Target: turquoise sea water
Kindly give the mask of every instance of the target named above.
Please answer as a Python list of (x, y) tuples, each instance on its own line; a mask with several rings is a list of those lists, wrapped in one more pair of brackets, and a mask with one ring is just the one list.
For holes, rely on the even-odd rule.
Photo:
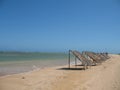
[(55, 66), (66, 65), (68, 60), (68, 54), (66, 53), (29, 53), (13, 52), (0, 52), (0, 76), (3, 75), (13, 74), (18, 73), (29, 71), (40, 68), (50, 67)]
[(47, 59), (51, 60), (58, 59), (58, 58), (63, 59), (67, 58), (67, 54), (65, 53), (26, 53), (12, 52), (4, 52), (6, 53), (2, 52), (4, 53), (0, 53), (0, 61), (10, 61), (23, 60), (49, 60)]

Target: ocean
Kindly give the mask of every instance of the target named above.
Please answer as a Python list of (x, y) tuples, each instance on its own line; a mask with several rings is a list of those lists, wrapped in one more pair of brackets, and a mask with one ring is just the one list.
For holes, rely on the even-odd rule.
[(0, 52), (0, 76), (14, 74), (26, 72), (37, 69), (41, 69), (43, 68), (57, 66), (66, 65), (68, 61), (68, 54), (66, 53), (48, 53), (32, 52), (34, 53), (30, 52), (31, 53), (25, 52)]

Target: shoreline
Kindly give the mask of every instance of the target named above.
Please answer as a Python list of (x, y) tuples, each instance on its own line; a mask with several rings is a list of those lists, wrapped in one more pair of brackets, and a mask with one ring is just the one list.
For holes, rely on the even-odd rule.
[(69, 65), (61, 65), (63, 66), (59, 65), (61, 66), (51, 66), (39, 68), (28, 71), (17, 73), (5, 75), (0, 75), (0, 78), (3, 78), (15, 75), (19, 75), (24, 74), (34, 73), (34, 72), (46, 69), (51, 69), (52, 68), (57, 69), (59, 67), (67, 67)]
[(34, 60), (36, 61), (32, 60), (34, 61), (25, 61), (25, 63), (22, 62), (21, 64), (21, 61), (15, 61), (15, 63), (11, 64), (11, 61), (10, 63), (10, 67), (8, 61), (6, 66), (6, 63), (5, 66), (3, 66), (4, 64), (1, 66), (0, 73), (0, 77), (8, 76), (18, 74), (25, 73), (29, 72), (28, 73), (33, 71), (40, 70), (46, 68), (51, 68), (52, 67), (63, 66), (67, 64), (65, 63), (67, 61), (66, 59), (65, 62), (63, 61), (65, 60), (58, 60), (60, 61), (56, 60), (54, 60), (50, 61), (52, 60), (42, 61), (42, 63), (40, 59), (40, 61), (36, 60), (38, 61)]

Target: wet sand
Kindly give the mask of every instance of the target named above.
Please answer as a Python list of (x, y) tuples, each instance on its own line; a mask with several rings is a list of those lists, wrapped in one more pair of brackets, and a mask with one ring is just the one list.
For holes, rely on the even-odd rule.
[(75, 70), (75, 67), (73, 66), (72, 68), (74, 69), (67, 69), (67, 66), (53, 67), (49, 68), (45, 68), (41, 70), (32, 71), (27, 73), (18, 74), (1, 77), (0, 78), (0, 90), (120, 90), (120, 56), (118, 55), (110, 55), (111, 57), (110, 59), (103, 63), (101, 64), (103, 65), (94, 66), (86, 70), (79, 70), (82, 68), (78, 66)]

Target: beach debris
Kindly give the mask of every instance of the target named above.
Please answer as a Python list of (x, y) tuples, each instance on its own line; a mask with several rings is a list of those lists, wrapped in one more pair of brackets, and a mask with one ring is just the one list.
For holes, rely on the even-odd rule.
[(22, 75), (22, 79), (25, 79), (24, 75), (23, 77)]

